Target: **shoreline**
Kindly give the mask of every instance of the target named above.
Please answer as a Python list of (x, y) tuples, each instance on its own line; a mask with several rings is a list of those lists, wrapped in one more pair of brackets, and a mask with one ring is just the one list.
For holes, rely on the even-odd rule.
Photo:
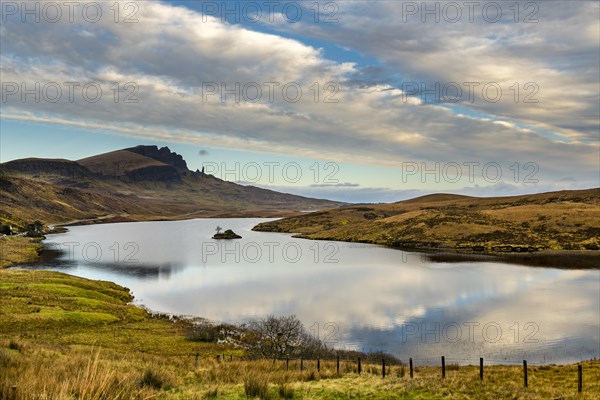
[(25, 263), (36, 262), (40, 260), (42, 251), (44, 251), (42, 241), (44, 237), (34, 238), (23, 236), (14, 236), (6, 236), (0, 237), (0, 271)]
[[(502, 262), (519, 265), (533, 267), (581, 270), (600, 269), (600, 250), (540, 250), (532, 252), (510, 252), (476, 251), (459, 248), (446, 247), (444, 248), (397, 246), (381, 243), (350, 240), (342, 240), (330, 238), (313, 238), (303, 234), (288, 232), (277, 232), (292, 234), (294, 238), (313, 240), (363, 244), (382, 246), (391, 249), (420, 254), (432, 262), (445, 262), (449, 263), (458, 262)], [(259, 232), (276, 232), (270, 231), (255, 230)], [(580, 264), (573, 267), (574, 261)]]
[[(315, 239), (302, 234), (290, 232), (279, 232), (292, 234), (296, 238), (312, 240), (324, 240), (349, 243), (357, 243), (379, 245), (392, 249), (419, 254), (431, 262), (447, 263), (470, 262), (500, 262), (531, 267), (566, 269), (600, 269), (600, 250), (540, 250), (532, 252), (510, 252), (476, 251), (449, 247), (441, 249), (426, 247), (397, 246), (380, 243), (324, 238)], [(57, 234), (66, 232), (70, 226), (83, 226), (101, 224), (135, 222), (147, 222), (180, 221), (195, 219), (226, 218), (284, 218), (288, 216), (301, 215), (302, 212), (265, 212), (259, 213), (252, 212), (242, 213), (229, 213), (198, 216), (184, 215), (154, 218), (140, 217), (106, 216), (49, 225), (55, 228), (51, 231), (44, 234), (47, 235)], [(6, 252), (2, 252), (0, 259), (0, 269), (20, 264), (40, 261), (45, 250), (42, 242), (45, 238), (28, 238), (32, 246), (37, 247), (37, 257), (30, 256), (23, 260), (5, 265)], [(1, 242), (13, 236), (0, 238)], [(274, 232), (255, 230), (263, 233)], [(577, 263), (576, 267), (572, 263)]]
[[(484, 251), (480, 252), (458, 248), (451, 248), (437, 249), (429, 247), (418, 247), (398, 246), (376, 243), (370, 243), (350, 240), (328, 239), (316, 239), (292, 232), (280, 232), (292, 234), (296, 238), (312, 240), (326, 240), (349, 243), (360, 243), (380, 245), (393, 249), (420, 254), (426, 257), (430, 262), (501, 262), (532, 267), (567, 269), (600, 269), (600, 250), (540, 250), (533, 252), (504, 252)], [(259, 213), (248, 212), (244, 213), (225, 213), (192, 217), (186, 216), (165, 217), (157, 219), (144, 219), (102, 217), (54, 225), (58, 227), (80, 226), (109, 223), (159, 221), (177, 221), (193, 219), (214, 218), (276, 218), (280, 219), (306, 214), (306, 212), (265, 212)], [(580, 264), (576, 266), (570, 265), (575, 261)], [(270, 231), (260, 231), (266, 233)]]
[[(499, 252), (475, 252), (458, 249), (442, 249), (436, 250), (421, 248), (405, 248), (385, 246), (391, 248), (411, 252), (418, 252), (432, 262), (446, 263), (463, 262), (500, 262), (532, 267), (565, 269), (578, 270), (600, 269), (600, 251), (590, 250), (544, 250), (533, 252), (522, 253), (514, 252), (509, 253)], [(574, 267), (572, 263), (578, 263)]]
[[(133, 216), (111, 215), (58, 223), (50, 224), (55, 227), (84, 226), (90, 225), (116, 223), (137, 222), (157, 222), (180, 221), (196, 219), (237, 218), (277, 218), (277, 219), (307, 214), (303, 211), (280, 211), (261, 210), (257, 211), (218, 212), (206, 213), (202, 211), (187, 214), (170, 216)], [(310, 211), (315, 212), (320, 210)]]

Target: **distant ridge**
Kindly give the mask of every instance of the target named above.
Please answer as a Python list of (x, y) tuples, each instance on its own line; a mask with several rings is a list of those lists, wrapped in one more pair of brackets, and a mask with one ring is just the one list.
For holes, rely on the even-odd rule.
[(109, 152), (77, 160), (26, 158), (0, 164), (0, 222), (21, 226), (34, 219), (40, 219), (47, 223), (55, 223), (100, 218), (123, 220), (173, 219), (215, 216), (280, 216), (299, 211), (325, 209), (339, 206), (343, 203), (276, 192), (256, 187), (235, 184), (198, 171), (190, 171), (184, 158), (167, 147), (141, 145), (134, 147)]
[(93, 174), (86, 166), (74, 161), (63, 159), (24, 158), (0, 164), (0, 173), (7, 174), (25, 174), (35, 178), (39, 178), (53, 176), (68, 178), (79, 178), (92, 176)]
[(437, 202), (457, 200), (462, 200), (474, 198), (473, 197), (462, 195), (454, 194), (438, 193), (434, 194), (425, 195), (411, 199), (397, 202), (395, 203), (418, 203)]

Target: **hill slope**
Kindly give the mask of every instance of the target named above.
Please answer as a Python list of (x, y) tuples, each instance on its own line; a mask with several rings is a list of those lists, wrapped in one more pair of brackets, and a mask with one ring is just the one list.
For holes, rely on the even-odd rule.
[(78, 160), (77, 163), (84, 166), (94, 173), (107, 176), (119, 177), (136, 170), (153, 166), (158, 167), (166, 167), (167, 164), (142, 155), (125, 150), (115, 151)]
[(543, 249), (570, 250), (597, 249), (600, 245), (600, 188), (587, 190), (565, 191), (519, 196), (487, 198), (447, 195), (432, 195), (391, 204), (343, 208), (287, 218), (258, 225), (254, 230), (298, 233), (305, 238), (374, 243), (407, 248), (454, 248), (480, 251), (493, 250), (497, 252), (528, 251)]
[(171, 219), (215, 216), (219, 215), (262, 216), (283, 215), (307, 209), (322, 209), (336, 207), (342, 203), (281, 193), (250, 186), (244, 186), (221, 180), (213, 176), (188, 170), (185, 160), (165, 147), (160, 149), (155, 146), (139, 146), (132, 148), (115, 151), (75, 161), (43, 159), (23, 159), (0, 164), (0, 221), (20, 227), (34, 219), (39, 219), (47, 223), (62, 223), (70, 221), (107, 217), (111, 220)]

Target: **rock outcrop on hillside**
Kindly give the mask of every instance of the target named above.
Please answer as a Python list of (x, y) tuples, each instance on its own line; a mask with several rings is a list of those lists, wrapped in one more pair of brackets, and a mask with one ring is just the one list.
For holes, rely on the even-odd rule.
[(181, 182), (182, 178), (181, 173), (176, 168), (169, 165), (163, 166), (150, 166), (133, 170), (126, 173), (127, 178), (134, 182), (144, 181), (167, 182)]
[(304, 210), (338, 207), (341, 203), (320, 199), (313, 199), (225, 181), (199, 171), (191, 172), (182, 157), (165, 147), (149, 146), (138, 146), (90, 156), (77, 160), (29, 158), (0, 163), (0, 223), (9, 224), (25, 229), (26, 225), (37, 218), (48, 224), (78, 220), (87, 221), (100, 218), (104, 221), (126, 220), (173, 219), (216, 216), (274, 216)]
[(145, 156), (172, 166), (179, 170), (188, 171), (187, 163), (186, 162), (181, 155), (171, 151), (168, 147), (163, 147), (159, 149), (157, 146), (153, 145), (149, 146), (145, 145), (141, 145), (126, 149), (125, 150), (129, 151)]

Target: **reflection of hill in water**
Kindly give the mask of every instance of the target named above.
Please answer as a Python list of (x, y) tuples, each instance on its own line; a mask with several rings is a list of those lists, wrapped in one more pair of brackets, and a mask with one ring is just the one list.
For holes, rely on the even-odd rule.
[(127, 263), (93, 263), (82, 265), (86, 268), (94, 268), (100, 271), (112, 274), (143, 279), (156, 279), (160, 278), (165, 279), (169, 279), (174, 273), (182, 271), (185, 267), (181, 265), (177, 265), (168, 263), (157, 265)]
[(147, 263), (103, 262), (94, 262), (76, 261), (70, 260), (66, 250), (57, 250), (54, 246), (45, 246), (40, 255), (40, 259), (38, 262), (19, 266), (23, 268), (53, 270), (70, 274), (79, 275), (76, 271), (81, 268), (94, 272), (147, 280), (160, 278), (169, 279), (174, 273), (183, 271), (185, 266), (172, 263), (151, 264)]

